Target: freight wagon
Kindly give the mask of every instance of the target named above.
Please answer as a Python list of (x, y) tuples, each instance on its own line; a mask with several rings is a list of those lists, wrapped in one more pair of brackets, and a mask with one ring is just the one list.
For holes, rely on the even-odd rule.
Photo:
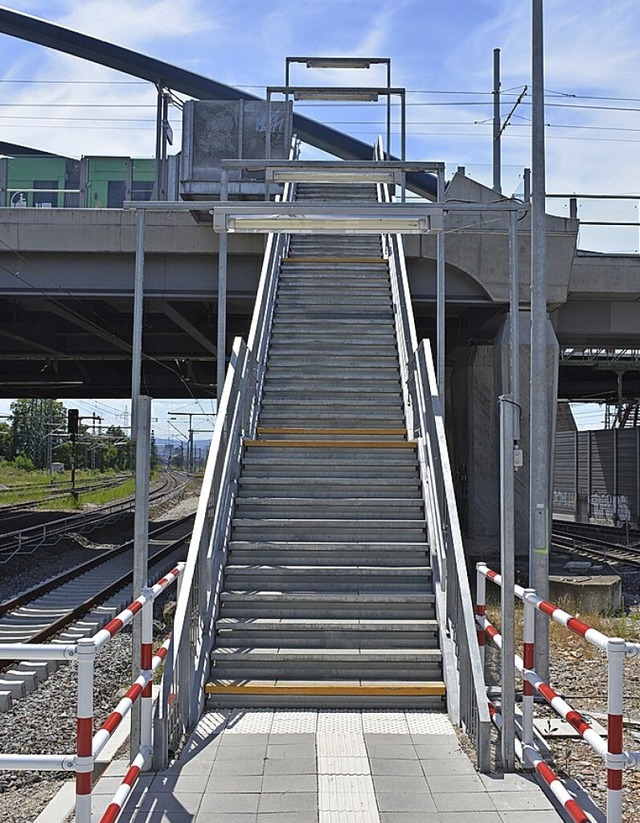
[(635, 428), (556, 433), (553, 492), (553, 516), (557, 519), (610, 526), (635, 528), (639, 527), (640, 495), (639, 469), (640, 463), (640, 427)]

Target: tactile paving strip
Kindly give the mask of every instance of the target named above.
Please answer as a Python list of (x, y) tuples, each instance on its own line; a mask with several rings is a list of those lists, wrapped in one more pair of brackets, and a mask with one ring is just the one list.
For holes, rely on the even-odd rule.
[(225, 729), (225, 734), (269, 734), (272, 728), (274, 710), (244, 710), (234, 709), (230, 716), (228, 717)]
[(318, 711), (277, 710), (274, 713), (272, 726), (270, 730), (272, 734), (311, 733), (316, 733), (318, 719)]
[(358, 821), (365, 823), (380, 823), (372, 778), (364, 740), (362, 732), (345, 732), (341, 733), (318, 731), (316, 738), (318, 773), (318, 793), (319, 823), (354, 823)]
[(386, 712), (368, 711), (364, 711), (362, 715), (363, 732), (368, 733), (399, 734), (409, 734), (409, 729), (404, 712), (398, 712), (390, 711)]
[(443, 713), (433, 712), (424, 712), (420, 711), (412, 712), (407, 711), (405, 715), (410, 734), (435, 734), (439, 735), (448, 734), (455, 735), (455, 730), (448, 716)]

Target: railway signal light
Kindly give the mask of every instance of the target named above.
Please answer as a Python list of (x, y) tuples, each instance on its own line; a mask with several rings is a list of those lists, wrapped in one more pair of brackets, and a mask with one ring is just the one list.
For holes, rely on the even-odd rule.
[(68, 433), (72, 435), (77, 435), (79, 428), (79, 409), (68, 409)]

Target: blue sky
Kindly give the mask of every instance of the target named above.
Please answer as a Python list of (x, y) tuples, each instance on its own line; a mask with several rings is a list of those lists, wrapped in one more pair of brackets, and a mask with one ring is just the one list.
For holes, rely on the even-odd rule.
[[(490, 182), (493, 49), (501, 49), (502, 81), (502, 114), (505, 118), (530, 80), (531, 3), (526, 0), (220, 0), (23, 0), (6, 6), (148, 54), (262, 96), (265, 86), (283, 84), (285, 57), (296, 55), (379, 56), (392, 58), (392, 85), (407, 88), (408, 158), (445, 161), (450, 171), (463, 164), (475, 178)], [(545, 0), (547, 190), (553, 192), (640, 194), (640, 91), (636, 88), (640, 59), (640, 4), (635, 0)], [(155, 91), (151, 86), (110, 70), (0, 34), (0, 138), (74, 156), (97, 154), (151, 156), (154, 149)], [(508, 194), (519, 188), (523, 169), (530, 165), (530, 96), (526, 96), (514, 112), (502, 142), (504, 192)], [(307, 104), (301, 111), (371, 142), (384, 128), (384, 107), (340, 108)], [(385, 85), (383, 71), (321, 72), (293, 67), (292, 82), (314, 84)], [(636, 232), (620, 240), (621, 248), (638, 249)], [(171, 120), (179, 144), (180, 113), (175, 109)]]

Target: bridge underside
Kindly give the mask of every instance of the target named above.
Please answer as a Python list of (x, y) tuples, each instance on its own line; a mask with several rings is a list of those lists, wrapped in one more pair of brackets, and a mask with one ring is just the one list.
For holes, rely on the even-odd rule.
[[(94, 294), (44, 289), (37, 295), (31, 291), (0, 295), (0, 398), (24, 397), (99, 397), (126, 398), (130, 396), (131, 365), (132, 298), (117, 292)], [(152, 292), (145, 300), (143, 390), (156, 398), (186, 397), (215, 398), (217, 301), (215, 293), (215, 272), (211, 272), (211, 289), (180, 296)], [(616, 399), (619, 389), (618, 372), (624, 372), (621, 383), (624, 398), (640, 397), (640, 372), (636, 366), (614, 368), (595, 363), (577, 364), (562, 362), (559, 377), (559, 397), (571, 399)], [(491, 343), (506, 308), (461, 295), (447, 304), (448, 361), (453, 363), (469, 345)], [(255, 293), (251, 287), (257, 279), (257, 271), (252, 265), (243, 278), (245, 288), (230, 292), (228, 300), (227, 352), (235, 335), (247, 337)], [(435, 339), (435, 299), (424, 291), (413, 300), (419, 336)]]

